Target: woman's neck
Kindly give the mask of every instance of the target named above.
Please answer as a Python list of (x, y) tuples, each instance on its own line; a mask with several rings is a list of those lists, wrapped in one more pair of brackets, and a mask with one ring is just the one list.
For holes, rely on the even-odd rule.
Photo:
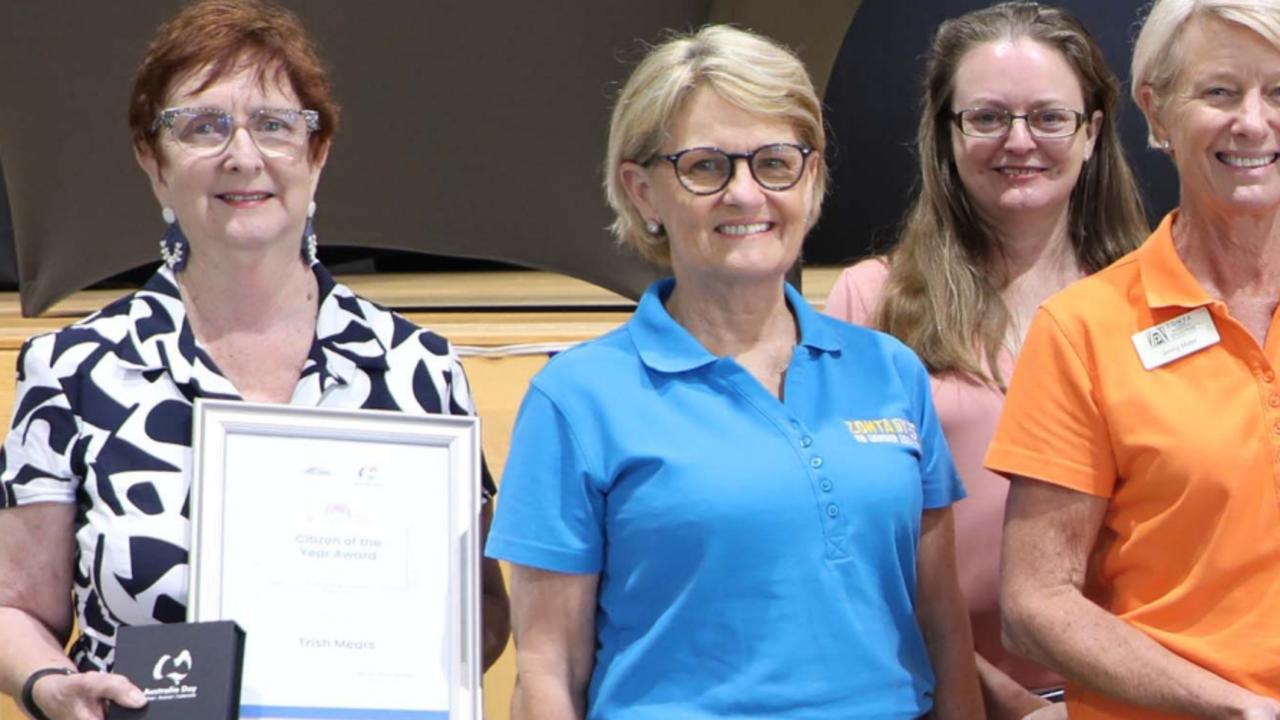
[(282, 324), (297, 321), (313, 322), (318, 302), (318, 286), (313, 271), (301, 260), (296, 249), (286, 257), (278, 251), (242, 255), (204, 255), (193, 252), (188, 266), (178, 277), (180, 291), (198, 336), (221, 336), (230, 333), (267, 331)]
[(716, 356), (736, 356), (762, 345), (794, 346), (797, 336), (795, 322), (787, 306), (781, 278), (758, 281), (716, 282), (682, 276), (677, 271), (675, 287), (666, 302), (667, 311), (705, 347)]
[(993, 227), (997, 246), (992, 258), (993, 271), (1000, 284), (1000, 294), (1008, 310), (1011, 323), (1006, 334), (1006, 346), (1016, 353), (1022, 342), (1033, 315), (1042, 302), (1085, 274), (1077, 258), (1069, 233), (1068, 212), (1064, 209), (1062, 213), (1050, 218), (1027, 218), (1022, 221)]
[(1274, 303), (1280, 295), (1280, 213), (1270, 212), (1253, 215), (1223, 213), (1188, 202), (1179, 212), (1173, 227), (1173, 236), (1176, 249), (1188, 269), (1210, 296), (1228, 303), (1238, 300), (1268, 300)]
[(1041, 215), (1005, 218), (999, 223), (990, 223), (996, 246), (993, 253), (992, 262), (1003, 287), (1015, 286), (1025, 276), (1060, 275), (1067, 271), (1074, 272), (1079, 268), (1069, 233), (1069, 211), (1065, 208), (1060, 212), (1049, 216)]

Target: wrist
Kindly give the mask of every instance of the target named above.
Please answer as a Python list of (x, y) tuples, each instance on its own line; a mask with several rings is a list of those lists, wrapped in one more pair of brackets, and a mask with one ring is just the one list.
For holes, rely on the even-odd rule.
[(49, 675), (68, 675), (75, 674), (75, 670), (61, 666), (38, 669), (31, 673), (23, 683), (20, 698), (23, 710), (35, 720), (51, 720), (36, 703), (33, 695), (36, 682)]
[(1235, 698), (1230, 702), (1227, 711), (1220, 716), (1227, 718), (1243, 720), (1272, 720), (1278, 716), (1276, 711), (1280, 711), (1280, 705), (1238, 687), (1239, 692)]

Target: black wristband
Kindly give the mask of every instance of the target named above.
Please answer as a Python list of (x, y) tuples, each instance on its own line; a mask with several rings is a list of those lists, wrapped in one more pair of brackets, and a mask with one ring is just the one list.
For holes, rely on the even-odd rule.
[(74, 674), (74, 670), (64, 667), (48, 667), (37, 670), (30, 674), (23, 684), (21, 692), (21, 701), (24, 709), (34, 720), (51, 720), (38, 706), (33, 699), (33, 689), (36, 682), (44, 676), (55, 674), (69, 675)]

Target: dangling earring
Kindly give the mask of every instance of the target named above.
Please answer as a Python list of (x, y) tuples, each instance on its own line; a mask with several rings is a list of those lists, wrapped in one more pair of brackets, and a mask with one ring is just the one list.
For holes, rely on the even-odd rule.
[(308, 213), (301, 245), (301, 257), (305, 264), (309, 267), (317, 262), (317, 239), (314, 229), (314, 217), (316, 209), (316, 205), (313, 200), (309, 205), (308, 209)]
[(186, 266), (189, 256), (190, 245), (188, 240), (178, 224), (174, 211), (168, 207), (163, 207), (162, 216), (167, 225), (165, 232), (160, 242), (160, 255), (165, 265), (174, 273), (181, 272)]

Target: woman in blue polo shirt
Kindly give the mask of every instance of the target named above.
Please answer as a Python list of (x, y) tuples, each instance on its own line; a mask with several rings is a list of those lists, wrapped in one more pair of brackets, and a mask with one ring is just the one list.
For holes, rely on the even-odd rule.
[(612, 117), (605, 182), (618, 238), (669, 266), (674, 277), (654, 283), (624, 327), (559, 355), (534, 379), (516, 424), (499, 507), (486, 552), (514, 564), (512, 591), (518, 674), (512, 715), (524, 719), (860, 718), (981, 717), (968, 621), (955, 574), (950, 505), (964, 495), (930, 402), (928, 376), (914, 355), (894, 339), (818, 315), (784, 279), (818, 214), (826, 180), (820, 103), (801, 63), (784, 48), (749, 32), (714, 25), (655, 47), (623, 87)]

